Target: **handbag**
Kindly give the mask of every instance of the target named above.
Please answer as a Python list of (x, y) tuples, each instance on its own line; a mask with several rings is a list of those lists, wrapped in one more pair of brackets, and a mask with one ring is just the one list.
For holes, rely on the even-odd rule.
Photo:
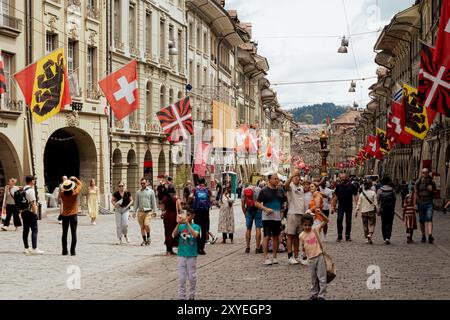
[(327, 283), (329, 283), (335, 279), (336, 275), (336, 268), (331, 256), (327, 253), (324, 250), (318, 232), (314, 229), (313, 229), (316, 234), (319, 244), (321, 248), (325, 263), (327, 275)]

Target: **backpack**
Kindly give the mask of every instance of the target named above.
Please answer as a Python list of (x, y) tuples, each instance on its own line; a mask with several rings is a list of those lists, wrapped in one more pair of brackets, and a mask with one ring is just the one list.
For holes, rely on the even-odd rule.
[(17, 210), (22, 211), (28, 210), (29, 208), (29, 203), (26, 197), (26, 192), (29, 188), (30, 187), (26, 188), (22, 188), (18, 190), (14, 193), (13, 197)]
[(253, 208), (255, 205), (254, 192), (253, 188), (249, 187), (244, 190), (244, 194), (246, 207), (248, 209)]
[(393, 190), (388, 190), (390, 191), (385, 190), (381, 190), (380, 197), (380, 205), (381, 211), (386, 212), (391, 212), (395, 210), (395, 206), (396, 196)]
[(208, 188), (204, 187), (200, 187), (196, 189), (194, 197), (193, 208), (195, 210), (206, 210), (210, 209), (211, 205)]

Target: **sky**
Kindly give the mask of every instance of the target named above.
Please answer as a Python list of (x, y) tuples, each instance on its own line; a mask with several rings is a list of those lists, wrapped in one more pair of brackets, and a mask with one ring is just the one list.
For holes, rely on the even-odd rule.
[[(377, 66), (374, 61), (375, 55), (373, 48), (382, 28), (389, 23), (394, 15), (414, 4), (414, 0), (249, 0), (226, 0), (224, 7), (228, 10), (237, 9), (240, 22), (252, 22), (253, 38), (258, 44), (258, 53), (268, 59), (270, 69), (267, 77), (272, 84), (272, 88), (278, 93), (278, 101), (285, 109), (322, 102), (333, 102), (338, 105), (350, 106), (355, 102), (362, 108), (370, 101), (368, 88), (375, 82), (376, 78), (356, 81), (356, 93), (349, 93), (350, 81), (332, 83), (283, 85), (273, 85), (278, 82), (295, 81), (293, 82), (332, 80), (337, 79), (357, 79), (375, 77)], [(350, 36), (350, 43), (347, 55), (337, 53), (343, 35)]]

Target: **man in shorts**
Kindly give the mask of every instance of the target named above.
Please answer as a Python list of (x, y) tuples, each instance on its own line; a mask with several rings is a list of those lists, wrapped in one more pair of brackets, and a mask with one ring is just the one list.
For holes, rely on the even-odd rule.
[[(266, 265), (278, 264), (277, 255), (277, 249), (279, 246), (279, 236), (281, 232), (281, 210), (285, 201), (285, 195), (284, 188), (279, 186), (279, 178), (277, 173), (268, 176), (268, 186), (261, 190), (259, 194), (255, 205), (258, 209), (262, 210), (263, 214), (262, 221), (263, 219), (263, 232), (264, 238), (263, 242), (264, 260), (263, 264)], [(268, 247), (269, 237), (272, 237), (273, 259), (268, 259)]]
[(428, 241), (431, 245), (433, 243), (434, 239), (432, 235), (433, 227), (432, 223), (433, 219), (433, 203), (434, 195), (436, 191), (436, 185), (430, 176), (428, 168), (423, 168), (422, 173), (422, 177), (415, 182), (414, 203), (419, 213), (419, 219), (422, 236), (422, 242), (425, 243), (427, 239), (426, 238), (426, 233), (428, 233)]
[[(246, 246), (245, 253), (250, 253), (251, 231), (252, 231), (253, 221), (254, 221), (256, 230), (255, 241), (256, 244), (255, 251), (256, 254), (264, 252), (261, 246), (261, 230), (263, 226), (262, 219), (262, 212), (256, 207), (255, 202), (261, 190), (260, 185), (254, 186), (250, 185), (243, 190), (241, 198), (242, 210), (244, 214), (246, 222)], [(252, 201), (247, 201), (246, 191), (251, 190)]]
[[(288, 263), (291, 265), (295, 265), (299, 263), (306, 264), (306, 260), (299, 259), (299, 235), (302, 231), (302, 217), (305, 212), (305, 199), (303, 187), (300, 182), (300, 174), (299, 170), (295, 170), (291, 176), (286, 182), (284, 186), (287, 194), (288, 206), (287, 220), (286, 233), (288, 237), (287, 241)], [(294, 250), (291, 250), (293, 246)]]
[(156, 213), (157, 206), (155, 193), (152, 189), (147, 187), (147, 180), (143, 177), (140, 182), (141, 184), (141, 188), (136, 194), (136, 200), (134, 204), (135, 213), (133, 215), (134, 219), (137, 211), (138, 223), (139, 223), (143, 240), (140, 246), (149, 246), (151, 242), (150, 226), (150, 222), (152, 217), (152, 213)]

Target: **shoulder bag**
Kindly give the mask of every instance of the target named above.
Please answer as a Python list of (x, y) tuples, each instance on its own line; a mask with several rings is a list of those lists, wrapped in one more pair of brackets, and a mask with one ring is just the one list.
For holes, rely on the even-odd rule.
[(329, 283), (335, 279), (336, 275), (336, 268), (331, 256), (327, 253), (324, 251), (323, 246), (321, 242), (319, 234), (317, 230), (313, 229), (315, 233), (320, 246), (322, 251), (322, 255), (323, 255), (326, 267), (327, 277), (327, 283)]

